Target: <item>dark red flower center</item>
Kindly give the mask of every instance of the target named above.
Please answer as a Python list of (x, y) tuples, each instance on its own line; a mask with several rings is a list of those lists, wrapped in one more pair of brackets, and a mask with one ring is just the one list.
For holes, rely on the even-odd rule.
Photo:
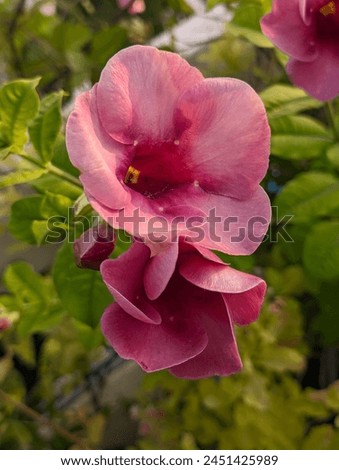
[(165, 191), (170, 190), (180, 185), (194, 181), (192, 173), (185, 163), (180, 152), (181, 151), (179, 141), (154, 144), (139, 144), (136, 142), (134, 146), (134, 153), (129, 166), (126, 171), (124, 182), (132, 189), (146, 196), (154, 198), (161, 194)]
[(328, 2), (324, 2), (324, 5), (320, 8), (316, 14), (316, 32), (318, 40), (339, 40), (339, 0), (332, 0)]

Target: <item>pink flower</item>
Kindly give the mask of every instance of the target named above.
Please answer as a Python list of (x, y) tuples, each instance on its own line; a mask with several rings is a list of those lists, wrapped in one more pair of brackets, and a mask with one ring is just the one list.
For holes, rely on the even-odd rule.
[(317, 99), (325, 101), (333, 98), (339, 94), (339, 0), (273, 0), (272, 12), (261, 19), (262, 32), (278, 47), (291, 57), (287, 65), (287, 71), (293, 83), (304, 90)]
[[(177, 231), (182, 235), (192, 234), (185, 223), (173, 229), (174, 220), (180, 217), (184, 220), (195, 217), (204, 228), (200, 242), (202, 246), (235, 254), (248, 254), (255, 250), (266, 232), (271, 215), (268, 197), (259, 184), (267, 171), (270, 133), (265, 110), (261, 100), (250, 86), (239, 80), (228, 78), (205, 79), (197, 69), (191, 66), (178, 55), (146, 46), (134, 46), (118, 52), (104, 68), (99, 83), (78, 98), (67, 125), (67, 146), (72, 163), (81, 170), (81, 179), (90, 202), (103, 218), (116, 228), (121, 227), (139, 238), (153, 233), (152, 219), (159, 218), (169, 224), (163, 232)], [(212, 235), (207, 217), (212, 211), (221, 220)], [(253, 236), (253, 222), (257, 221)], [(136, 213), (141, 219), (136, 224)]]
[(91, 228), (86, 231), (75, 241), (73, 246), (76, 263), (78, 267), (96, 270), (99, 270), (102, 262), (108, 258), (114, 249), (114, 232), (113, 228), (104, 224), (99, 224), (99, 225)]
[(102, 318), (102, 327), (104, 335), (118, 354), (125, 359), (133, 359), (147, 372), (165, 369), (169, 369), (171, 373), (179, 377), (194, 379), (216, 375), (228, 375), (238, 371), (242, 367), (233, 330), (233, 324), (245, 325), (256, 320), (265, 294), (266, 285), (263, 280), (252, 275), (240, 272), (223, 263), (212, 252), (180, 242), (178, 254), (178, 244), (170, 244), (167, 249), (152, 257), (149, 248), (143, 243), (136, 242), (130, 249), (117, 259), (104, 261), (101, 267), (102, 276), (116, 302), (108, 307)]
[(145, 5), (144, 0), (134, 0), (132, 3), (131, 0), (117, 0), (118, 6), (120, 9), (124, 9), (128, 8), (128, 12), (132, 15), (142, 13), (145, 11)]
[(0, 332), (4, 331), (9, 328), (11, 327), (12, 323), (9, 318), (5, 317), (1, 317), (0, 320)]

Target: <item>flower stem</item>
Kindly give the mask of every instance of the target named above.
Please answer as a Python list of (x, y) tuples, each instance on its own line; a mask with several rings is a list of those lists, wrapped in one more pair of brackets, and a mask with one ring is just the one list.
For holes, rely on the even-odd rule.
[(328, 117), (329, 123), (333, 131), (334, 136), (336, 141), (339, 142), (339, 131), (336, 125), (335, 118), (335, 111), (334, 106), (332, 101), (327, 101), (326, 104), (327, 115)]
[(60, 436), (76, 445), (81, 449), (87, 450), (91, 448), (81, 439), (71, 433), (58, 424), (49, 420), (49, 419), (23, 403), (18, 401), (0, 389), (0, 399), (15, 407), (15, 408), (28, 417), (41, 424), (47, 425), (52, 429)]
[(77, 178), (62, 170), (51, 163), (50, 162), (46, 163), (44, 163), (33, 157), (29, 155), (23, 153), (18, 155), (23, 158), (36, 166), (37, 166), (41, 168), (46, 169), (52, 174), (76, 186), (80, 188), (82, 188), (81, 184)]

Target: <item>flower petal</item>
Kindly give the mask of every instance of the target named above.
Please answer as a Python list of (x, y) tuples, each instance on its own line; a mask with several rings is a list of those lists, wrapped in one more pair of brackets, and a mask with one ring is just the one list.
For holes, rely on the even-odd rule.
[(273, 43), (277, 47), (287, 54), (299, 60), (306, 61), (312, 61), (319, 54), (314, 43), (314, 30), (309, 25), (309, 19), (307, 11), (310, 7), (305, 1), (295, 0), (273, 0), (272, 12), (264, 16), (261, 20), (261, 27), (263, 34), (269, 38)]
[(179, 377), (189, 379), (196, 379), (208, 377), (215, 375), (226, 376), (239, 371), (242, 367), (242, 365), (237, 346), (232, 327), (225, 306), (222, 306), (221, 297), (215, 295), (207, 310), (204, 315), (199, 316), (208, 336), (208, 345), (201, 353), (192, 359), (170, 369), (171, 374)]
[(256, 321), (259, 315), (266, 291), (266, 284), (262, 279), (261, 282), (251, 288), (247, 291), (237, 294), (238, 293), (233, 294), (229, 293), (223, 295), (224, 300), (231, 318), (233, 322), (239, 325), (246, 325)]
[(198, 244), (205, 248), (216, 250), (234, 255), (243, 255), (253, 253), (262, 241), (267, 231), (271, 218), (271, 210), (270, 201), (264, 190), (259, 186), (250, 198), (244, 201), (239, 200), (219, 195), (211, 194), (207, 194), (203, 191), (195, 191), (187, 192), (186, 200), (190, 202), (192, 207), (198, 207), (204, 212), (208, 214), (207, 222), (202, 228), (198, 227), (194, 229), (194, 233), (190, 230), (185, 231), (186, 241), (193, 244)]
[(178, 250), (179, 246), (178, 243), (169, 243), (154, 256), (150, 260), (146, 267), (144, 274), (144, 285), (145, 291), (149, 299), (153, 300), (159, 297), (163, 291), (164, 291), (174, 272), (178, 256)]
[(248, 84), (236, 79), (216, 78), (205, 80), (197, 84), (184, 93), (179, 99), (175, 114), (175, 125), (180, 131), (178, 150), (186, 168), (190, 168), (195, 180), (205, 191), (237, 198), (244, 199), (252, 195), (259, 183), (267, 172), (270, 140), (270, 131), (264, 106), (259, 96)]
[(96, 86), (90, 91), (82, 94), (76, 99), (75, 108), (68, 120), (66, 130), (66, 143), (70, 158), (73, 164), (80, 170), (81, 174), (80, 178), (85, 188), (86, 192), (95, 194), (96, 199), (103, 204), (116, 209), (120, 209), (127, 203), (130, 198), (129, 193), (125, 190), (124, 186), (117, 178), (116, 172), (117, 166), (117, 159), (122, 165), (125, 158), (124, 146), (113, 141), (105, 132), (99, 121), (96, 106)]
[(142, 322), (154, 324), (161, 324), (161, 317), (156, 309), (147, 300), (144, 293), (142, 282), (144, 270), (150, 256), (150, 251), (144, 244), (136, 242), (130, 249), (116, 259), (110, 259), (103, 262), (100, 269), (103, 279), (112, 295), (113, 295), (116, 301), (129, 315)]
[(333, 46), (327, 43), (326, 47), (322, 45), (319, 55), (316, 60), (309, 62), (302, 62), (297, 60), (291, 59), (289, 61), (286, 68), (294, 84), (303, 89), (312, 96), (320, 100), (325, 101), (335, 98), (339, 93), (339, 45)]
[[(89, 195), (89, 200), (94, 209), (111, 225), (116, 228), (120, 228), (140, 238), (146, 237), (152, 233), (151, 241), (172, 242), (177, 241), (179, 235), (184, 236), (187, 242), (195, 245), (199, 244), (202, 248), (222, 251), (234, 255), (244, 255), (253, 253), (259, 245), (266, 234), (271, 218), (271, 210), (269, 198), (260, 185), (251, 198), (245, 201), (208, 193), (193, 185), (189, 188), (186, 186), (180, 189), (174, 190), (167, 195), (154, 200), (142, 197), (136, 198), (121, 211), (113, 211)], [(153, 223), (149, 220), (158, 220), (163, 220), (163, 231), (152, 232)], [(203, 214), (207, 214), (209, 218), (205, 224), (195, 226), (195, 221), (201, 221)], [(183, 207), (179, 204), (184, 198), (187, 205), (187, 213), (183, 214)], [(175, 213), (176, 206), (180, 215), (176, 218)], [(169, 213), (166, 208), (170, 208)], [(138, 201), (139, 205), (134, 201)]]
[(128, 11), (131, 15), (141, 13), (145, 11), (145, 5), (144, 0), (134, 0), (131, 5), (131, 0), (117, 0), (118, 6), (121, 9), (125, 9), (129, 6)]
[(114, 57), (110, 59), (103, 71), (98, 86), (98, 108), (101, 121), (107, 132), (118, 141), (127, 144), (146, 142), (161, 142), (176, 139), (173, 124), (173, 112), (176, 100), (181, 93), (203, 79), (202, 74), (178, 55), (147, 46), (132, 46), (117, 53)]
[(174, 312), (171, 316), (164, 315), (162, 323), (158, 325), (147, 324), (139, 321), (124, 312), (119, 305), (113, 304), (107, 308), (102, 318), (102, 329), (105, 336), (116, 352), (123, 358), (135, 360), (145, 371), (149, 372), (164, 369), (184, 362), (200, 353), (207, 346), (207, 335), (195, 317), (193, 312)]
[(144, 0), (135, 0), (132, 4), (128, 10), (128, 12), (132, 15), (142, 13), (145, 11), (145, 5)]
[(196, 286), (209, 291), (218, 292), (228, 294), (238, 294), (246, 292), (260, 285), (265, 287), (265, 282), (260, 278), (256, 276), (236, 270), (228, 265), (224, 265), (208, 260), (197, 254), (191, 254), (182, 259), (179, 265), (179, 272), (189, 282)]

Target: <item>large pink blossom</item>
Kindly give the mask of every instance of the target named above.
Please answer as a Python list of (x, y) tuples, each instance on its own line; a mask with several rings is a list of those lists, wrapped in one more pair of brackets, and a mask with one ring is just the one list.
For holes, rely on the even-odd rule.
[[(270, 133), (265, 110), (260, 98), (250, 86), (239, 80), (228, 78), (204, 79), (201, 73), (178, 55), (146, 46), (133, 46), (119, 52), (108, 62), (101, 75), (99, 83), (78, 98), (67, 125), (67, 146), (72, 163), (81, 170), (81, 179), (90, 202), (103, 218), (116, 228), (120, 227), (139, 237), (146, 236), (154, 231), (149, 221), (157, 217), (170, 223), (179, 216), (185, 220), (196, 216), (203, 228), (202, 246), (235, 254), (248, 254), (255, 250), (266, 232), (271, 215), (268, 197), (259, 184), (267, 171), (268, 163)], [(221, 221), (212, 235), (207, 218), (212, 210)], [(182, 235), (190, 233), (183, 223), (177, 230)], [(135, 212), (144, 220), (135, 224)], [(258, 219), (253, 235), (253, 222)]]
[(339, 0), (273, 0), (272, 12), (265, 16), (261, 21), (262, 31), (273, 43), (290, 57), (287, 67), (287, 71), (294, 84), (304, 89), (315, 98), (325, 101), (333, 98), (339, 94)]
[(240, 272), (223, 263), (211, 252), (182, 243), (170, 245), (152, 258), (151, 251), (145, 244), (136, 242), (130, 249), (117, 259), (104, 261), (101, 266), (101, 273), (108, 288), (117, 301), (109, 306), (103, 315), (102, 324), (103, 333), (118, 354), (126, 359), (134, 359), (146, 372), (167, 369), (176, 376), (187, 378), (200, 378), (215, 375), (227, 375), (239, 371), (242, 365), (233, 330), (233, 324), (245, 325), (256, 320), (262, 303), (266, 288), (265, 282), (258, 277)]
[(133, 15), (136, 14), (143, 13), (145, 10), (145, 5), (144, 0), (135, 0), (131, 2), (131, 0), (117, 0), (117, 1), (119, 8), (124, 9), (128, 8), (128, 12)]

